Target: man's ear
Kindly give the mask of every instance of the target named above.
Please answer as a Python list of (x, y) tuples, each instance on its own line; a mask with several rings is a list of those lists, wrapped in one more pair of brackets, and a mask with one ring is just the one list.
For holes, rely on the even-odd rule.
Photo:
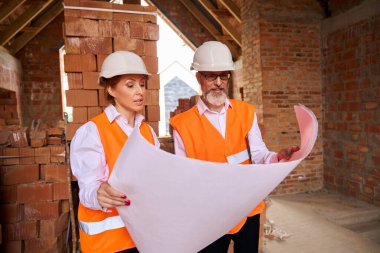
[(196, 78), (199, 84), (201, 84), (201, 79), (200, 81), (201, 75), (199, 72), (196, 72)]

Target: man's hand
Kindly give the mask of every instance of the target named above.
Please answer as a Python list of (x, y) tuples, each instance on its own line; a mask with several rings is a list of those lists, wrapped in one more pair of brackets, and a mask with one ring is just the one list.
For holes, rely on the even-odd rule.
[(284, 160), (288, 160), (291, 156), (292, 154), (300, 149), (299, 146), (292, 146), (287, 148), (286, 148), (279, 151), (277, 154), (278, 161), (280, 161), (284, 159)]
[(127, 205), (128, 206), (130, 205), (130, 201), (125, 194), (122, 193), (113, 188), (106, 182), (105, 182), (100, 185), (100, 186), (97, 192), (97, 198), (99, 203), (101, 207), (106, 208), (111, 208), (119, 206), (123, 206)]

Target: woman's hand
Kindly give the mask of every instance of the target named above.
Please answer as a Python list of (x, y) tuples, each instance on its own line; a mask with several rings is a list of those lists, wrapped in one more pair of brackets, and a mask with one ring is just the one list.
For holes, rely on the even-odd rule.
[(277, 155), (278, 161), (284, 160), (282, 159), (288, 160), (294, 152), (298, 151), (301, 148), (298, 146), (292, 146), (287, 148), (286, 148), (279, 151)]
[(128, 197), (126, 195), (111, 187), (108, 183), (109, 182), (103, 182), (100, 186), (97, 192), (97, 199), (99, 203), (100, 206), (104, 208), (111, 208), (119, 206), (123, 206), (127, 205), (128, 207), (130, 204), (130, 200), (126, 198)]

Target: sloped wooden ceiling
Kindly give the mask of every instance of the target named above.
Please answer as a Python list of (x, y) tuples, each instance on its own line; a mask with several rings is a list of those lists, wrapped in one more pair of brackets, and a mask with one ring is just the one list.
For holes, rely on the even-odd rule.
[(0, 0), (0, 45), (8, 49), (10, 53), (15, 54), (22, 48), (32, 39), (57, 16), (63, 11), (62, 0), (47, 0), (43, 1), (31, 0), (14, 0), (10, 1), (6, 0)]
[(210, 40), (217, 40), (226, 44), (230, 49), (235, 60), (241, 55), (241, 17), (240, 12), (241, 4), (241, 0), (145, 0), (149, 4), (157, 7), (160, 12), (167, 21), (171, 22), (173, 26), (177, 28), (187, 40), (188, 44), (194, 48), (198, 47), (204, 42)]
[[(206, 41), (213, 40), (217, 40), (226, 44), (230, 49), (235, 60), (241, 55), (241, 15), (240, 10), (243, 4), (243, 0), (144, 0), (149, 4), (155, 6), (163, 16), (166, 21), (176, 30), (191, 47), (196, 48)], [(63, 11), (63, 0), (0, 0), (0, 45), (6, 48), (13, 54), (17, 53), (23, 47), (57, 16)], [(316, 0), (320, 3), (325, 13), (325, 17), (333, 16), (345, 11), (350, 8), (360, 4), (364, 0)], [(134, 4), (139, 4), (141, 0), (124, 0), (123, 3)], [(119, 1), (117, 0), (97, 0), (100, 1)]]
[[(241, 0), (147, 0), (148, 3), (157, 7), (164, 17), (182, 36), (187, 43), (194, 48), (200, 46), (204, 41), (213, 40), (217, 40), (223, 42), (230, 48), (234, 58), (237, 59), (241, 51), (241, 23), (240, 12)], [(22, 48), (59, 14), (63, 11), (63, 0), (0, 0), (0, 45), (8, 49), (10, 53), (15, 54)], [(130, 0), (126, 0), (127, 3), (135, 3)]]

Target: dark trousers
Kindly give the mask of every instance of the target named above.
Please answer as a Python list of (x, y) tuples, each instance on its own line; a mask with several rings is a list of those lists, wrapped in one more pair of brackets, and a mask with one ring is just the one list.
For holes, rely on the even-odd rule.
[(133, 248), (129, 249), (117, 252), (115, 253), (138, 253), (140, 252), (136, 249), (138, 248)]
[(234, 242), (234, 253), (258, 253), (259, 238), (260, 222), (260, 214), (250, 217), (248, 217), (246, 222), (239, 232), (232, 234), (227, 234), (218, 239), (208, 246), (200, 251), (199, 253), (227, 253), (230, 242), (232, 239)]

